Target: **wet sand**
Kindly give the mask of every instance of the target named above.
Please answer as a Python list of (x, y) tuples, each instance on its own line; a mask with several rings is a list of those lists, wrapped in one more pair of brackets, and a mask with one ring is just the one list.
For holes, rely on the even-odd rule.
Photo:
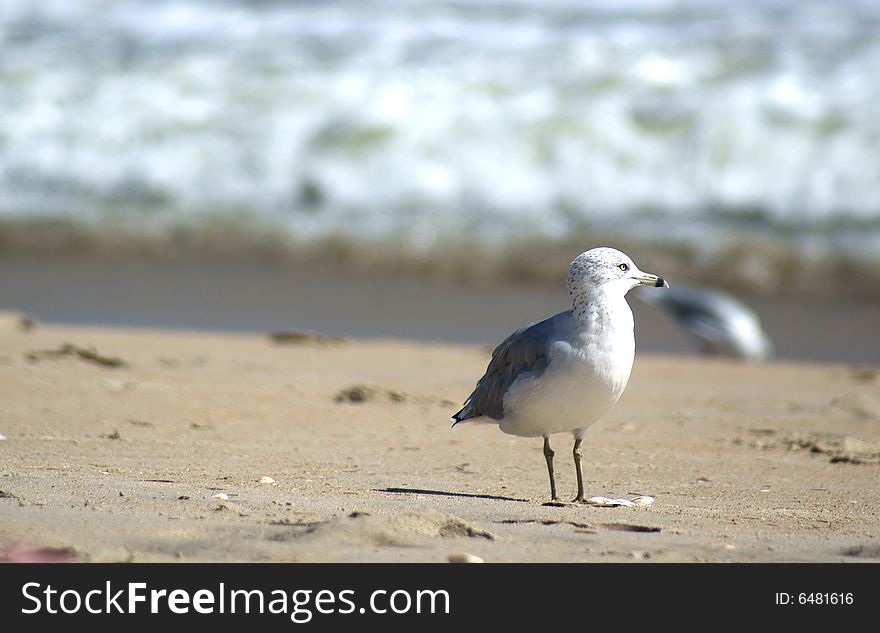
[[(587, 494), (622, 497), (646, 494), (656, 499), (650, 508), (547, 507), (546, 470), (538, 441), (507, 436), (491, 425), (449, 427), (448, 418), (484, 370), (489, 355), (486, 346), (384, 339), (308, 340), (279, 345), (264, 334), (44, 325), (23, 332), (15, 315), (0, 317), (0, 492), (0, 546), (17, 553), (24, 545), (59, 548), (77, 561), (446, 561), (451, 554), (466, 552), (490, 561), (777, 561), (880, 562), (878, 475), (880, 471), (880, 372), (876, 367), (782, 362), (759, 365), (639, 352), (629, 388), (617, 408), (588, 432), (584, 453)], [(573, 496), (575, 484), (568, 437), (554, 436), (560, 493)]]
[[(324, 265), (294, 265), (246, 258), (123, 254), (77, 253), (62, 249), (59, 253), (0, 251), (0, 309), (17, 310), (52, 323), (205, 330), (265, 332), (292, 327), (324, 333), (493, 345), (521, 325), (568, 308), (563, 282), (534, 284), (441, 277), (389, 270), (342, 269)], [(830, 298), (817, 291), (816, 296), (778, 297), (741, 297), (755, 309), (773, 339), (780, 359), (880, 364), (879, 302), (848, 297)], [(666, 314), (637, 300), (633, 291), (629, 297), (635, 313), (638, 347), (643, 353), (692, 354), (696, 348)], [(660, 263), (644, 268), (667, 274)]]

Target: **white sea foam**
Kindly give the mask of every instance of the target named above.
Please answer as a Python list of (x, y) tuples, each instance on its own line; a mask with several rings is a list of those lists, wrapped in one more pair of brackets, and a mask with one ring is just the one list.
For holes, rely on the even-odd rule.
[(721, 0), (578, 2), (570, 0), (344, 1), (308, 3), (188, 0), (79, 0), (3, 0), (0, 16), (0, 212), (7, 217), (62, 214), (94, 223), (123, 222), (154, 229), (197, 222), (207, 216), (246, 212), (307, 237), (341, 232), (351, 237), (405, 236), (417, 246), (463, 232), (491, 243), (528, 233), (557, 236), (576, 229), (623, 226), (636, 214), (649, 235), (661, 227), (683, 242), (715, 231), (719, 223), (761, 223), (762, 230), (834, 236), (866, 251), (879, 245), (880, 83), (874, 80), (880, 61), (880, 3), (867, 1)]

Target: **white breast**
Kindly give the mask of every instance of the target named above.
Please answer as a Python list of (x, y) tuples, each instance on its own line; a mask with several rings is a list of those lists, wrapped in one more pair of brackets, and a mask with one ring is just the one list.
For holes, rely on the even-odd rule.
[(624, 298), (597, 303), (602, 307), (589, 306), (581, 313), (575, 312), (575, 323), (571, 333), (550, 343), (548, 351), (550, 362), (546, 371), (539, 376), (528, 373), (521, 375), (509, 388), (504, 401), (504, 418), (498, 422), (501, 430), (510, 434), (532, 437), (562, 432), (573, 432), (580, 438), (587, 428), (606, 414), (621, 396), (629, 379), (634, 357), (633, 319), (631, 311)]

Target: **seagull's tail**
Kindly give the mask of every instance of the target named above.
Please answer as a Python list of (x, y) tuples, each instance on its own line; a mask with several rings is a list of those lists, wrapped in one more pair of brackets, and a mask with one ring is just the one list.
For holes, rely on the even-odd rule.
[(460, 411), (453, 415), (450, 419), (453, 428), (459, 423), (463, 422), (490, 423), (498, 423), (499, 421), (490, 417), (479, 411), (474, 407), (470, 400), (468, 400)]
[(459, 423), (470, 418), (464, 413), (464, 409), (463, 409), (450, 417), (450, 422), (452, 423), (452, 427), (455, 427)]
[(474, 418), (474, 410), (470, 399), (468, 399), (462, 408), (449, 419), (453, 427), (457, 424)]

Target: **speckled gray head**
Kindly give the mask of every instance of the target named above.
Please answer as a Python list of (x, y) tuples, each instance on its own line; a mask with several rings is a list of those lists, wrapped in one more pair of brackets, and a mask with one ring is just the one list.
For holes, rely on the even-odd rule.
[(622, 295), (637, 286), (668, 287), (668, 283), (659, 276), (641, 271), (627, 255), (618, 250), (608, 247), (600, 247), (583, 252), (572, 262), (567, 279), (568, 292), (575, 300), (582, 299), (598, 290), (605, 292), (618, 292)]

